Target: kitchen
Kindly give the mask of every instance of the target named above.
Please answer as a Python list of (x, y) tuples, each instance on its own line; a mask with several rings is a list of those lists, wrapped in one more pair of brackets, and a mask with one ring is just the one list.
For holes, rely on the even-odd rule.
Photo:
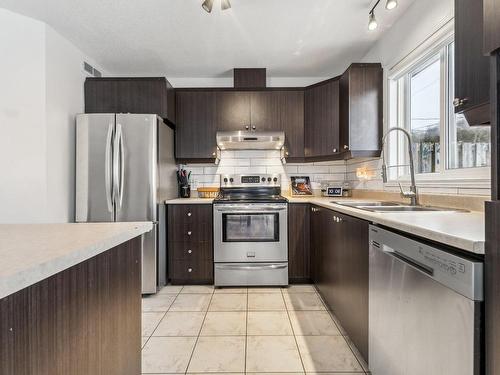
[(0, 0), (0, 37), (4, 58), (0, 63), (1, 186), (0, 191), (0, 374), (328, 373), (417, 374), (500, 374), (499, 304), (497, 296), (500, 239), (498, 193), (498, 65), (500, 5), (496, 0), (357, 0), (353, 1), (211, 0), (131, 2)]

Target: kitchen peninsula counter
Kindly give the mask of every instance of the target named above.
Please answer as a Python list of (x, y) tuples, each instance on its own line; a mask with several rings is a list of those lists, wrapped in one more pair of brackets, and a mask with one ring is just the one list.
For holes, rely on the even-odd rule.
[(103, 223), (0, 225), (0, 373), (8, 375), (28, 374), (47, 375), (86, 374), (136, 375), (141, 372), (141, 268), (142, 234), (152, 229), (152, 222), (131, 222), (127, 223)]

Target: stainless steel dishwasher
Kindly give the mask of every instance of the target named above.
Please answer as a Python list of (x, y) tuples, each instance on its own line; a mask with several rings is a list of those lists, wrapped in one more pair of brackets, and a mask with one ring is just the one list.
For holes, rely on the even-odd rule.
[(369, 294), (369, 365), (372, 375), (479, 375), (482, 368), (481, 348), (483, 284), (483, 262), (455, 255), (440, 249), (372, 225), (370, 229)]

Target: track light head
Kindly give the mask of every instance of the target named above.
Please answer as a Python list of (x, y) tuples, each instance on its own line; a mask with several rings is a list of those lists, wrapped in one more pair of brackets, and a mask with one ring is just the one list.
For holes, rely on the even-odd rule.
[(385, 6), (387, 10), (391, 10), (397, 7), (398, 5), (398, 4), (397, 0), (387, 0), (386, 5), (387, 6)]
[(213, 6), (214, 0), (206, 0), (202, 3), (202, 7), (207, 13), (211, 13)]
[(369, 15), (368, 30), (372, 31), (376, 29), (378, 26), (377, 19), (376, 21), (375, 15), (373, 10)]
[(230, 0), (221, 0), (221, 10), (223, 11), (231, 8)]

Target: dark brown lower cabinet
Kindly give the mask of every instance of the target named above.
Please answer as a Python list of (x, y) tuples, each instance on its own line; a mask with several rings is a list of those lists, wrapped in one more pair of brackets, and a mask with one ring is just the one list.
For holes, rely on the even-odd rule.
[(139, 375), (141, 370), (141, 241), (138, 237), (0, 300), (0, 374), (7, 375)]
[(172, 284), (213, 284), (213, 233), (212, 225), (213, 221), (212, 204), (180, 204), (178, 205), (168, 205), (167, 212), (167, 225), (168, 241), (169, 277)]
[(314, 281), (320, 293), (330, 309), (338, 319), (352, 341), (363, 356), (368, 361), (368, 298), (369, 222), (339, 213), (328, 209), (312, 206), (311, 211), (311, 235), (312, 257), (314, 265)]
[(289, 283), (307, 283), (311, 281), (310, 252), (310, 205), (306, 203), (291, 203), (288, 207), (288, 250)]

